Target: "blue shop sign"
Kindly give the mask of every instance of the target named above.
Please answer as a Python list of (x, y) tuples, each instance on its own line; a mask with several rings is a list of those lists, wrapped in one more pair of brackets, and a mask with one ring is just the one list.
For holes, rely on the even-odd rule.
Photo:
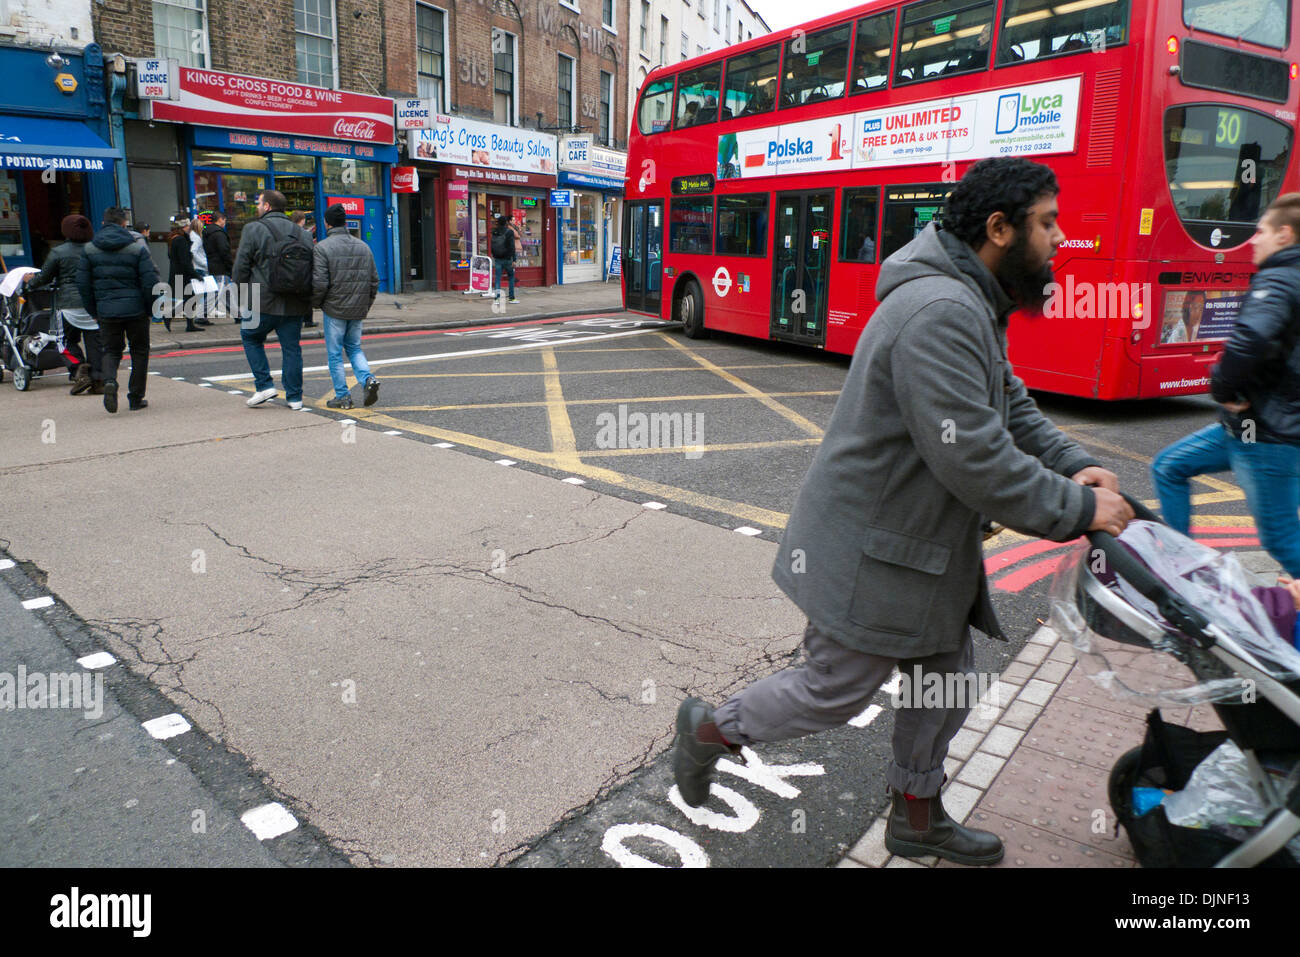
[(572, 197), (572, 191), (565, 189), (551, 189), (549, 203), (552, 207), (561, 208), (569, 208), (573, 206)]
[(197, 147), (213, 147), (238, 151), (274, 152), (359, 160), (391, 164), (399, 161), (399, 152), (396, 145), (376, 145), (339, 140), (319, 139), (292, 134), (277, 134), (198, 127), (193, 127), (193, 145)]
[(577, 186), (612, 191), (623, 191), (625, 180), (585, 173), (566, 171), (561, 170), (558, 175), (558, 182), (567, 186)]
[(83, 123), (73, 120), (60, 120), (32, 117), (0, 116), (0, 168), (41, 170), (50, 169), (69, 172), (112, 172), (114, 160), (119, 154)]

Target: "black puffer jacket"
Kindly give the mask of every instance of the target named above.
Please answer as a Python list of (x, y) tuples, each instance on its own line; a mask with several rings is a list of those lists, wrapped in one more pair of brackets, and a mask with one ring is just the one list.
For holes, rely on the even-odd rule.
[(379, 284), (379, 279), (373, 255), (366, 243), (348, 233), (346, 227), (331, 227), (326, 238), (314, 248), (312, 305), (334, 318), (352, 320), (364, 319), (375, 299)]
[(85, 247), (84, 254), (78, 265), (77, 284), (85, 309), (93, 316), (102, 320), (126, 320), (151, 315), (156, 297), (155, 287), (159, 284), (158, 272), (146, 247), (138, 243), (123, 226), (108, 225), (95, 235), (93, 242)]
[(213, 226), (206, 227), (203, 234), (203, 246), (207, 256), (209, 273), (215, 277), (230, 276), (233, 265), (233, 259), (229, 237), (224, 227)]
[(1211, 373), (1211, 393), (1218, 402), (1245, 400), (1251, 406), (1239, 415), (1224, 412), (1224, 423), (1238, 437), (1245, 422), (1254, 421), (1256, 439), (1300, 445), (1300, 243), (1282, 249), (1265, 260), (1252, 280), (1251, 287), (1221, 359)]
[(85, 309), (76, 284), (78, 265), (88, 244), (68, 241), (54, 248), (50, 253), (40, 273), (29, 280), (29, 287), (39, 288), (52, 283), (55, 289), (53, 309)]
[(189, 282), (199, 278), (194, 263), (190, 235), (188, 231), (177, 234), (169, 241), (169, 270), (171, 274), (170, 278), (173, 285), (180, 276), (182, 287), (188, 291)]

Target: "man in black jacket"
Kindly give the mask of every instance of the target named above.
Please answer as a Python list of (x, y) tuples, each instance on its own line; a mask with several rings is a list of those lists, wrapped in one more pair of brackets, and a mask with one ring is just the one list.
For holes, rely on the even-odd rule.
[(1244, 491), (1264, 548), (1295, 578), (1300, 576), (1300, 373), (1300, 193), (1288, 193), (1275, 198), (1261, 218), (1251, 240), (1253, 261), (1259, 268), (1221, 357), (1211, 374), (1211, 393), (1223, 408), (1221, 420), (1163, 449), (1152, 464), (1152, 475), (1167, 524), (1186, 535), (1190, 524), (1189, 479), (1196, 475), (1231, 470)]
[(78, 266), (77, 285), (85, 309), (99, 320), (103, 350), (104, 406), (109, 413), (117, 413), (117, 373), (123, 355), (124, 339), (128, 342), (132, 364), (128, 395), (130, 409), (135, 410), (146, 408), (145, 395), (148, 371), (150, 319), (158, 293), (159, 275), (147, 248), (139, 244), (125, 227), (127, 216), (123, 209), (111, 206), (105, 213), (105, 224), (86, 248)]
[[(229, 237), (226, 228), (227, 219), (224, 213), (215, 211), (209, 214), (209, 224), (203, 232), (203, 245), (208, 261), (208, 273), (214, 277), (218, 285), (216, 310), (215, 316), (229, 315), (232, 310), (227, 310), (227, 290), (233, 265), (233, 259)], [(235, 322), (241, 321), (236, 313)]]

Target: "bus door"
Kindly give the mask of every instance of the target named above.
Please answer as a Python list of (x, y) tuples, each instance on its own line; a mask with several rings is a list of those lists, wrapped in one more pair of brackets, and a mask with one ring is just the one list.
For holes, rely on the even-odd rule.
[(622, 265), (625, 294), (625, 305), (627, 309), (661, 315), (663, 228), (663, 202), (644, 203), (627, 203), (623, 226), (623, 261)]
[(776, 203), (773, 290), (770, 331), (772, 338), (811, 344), (824, 344), (831, 246), (832, 191), (778, 194)]

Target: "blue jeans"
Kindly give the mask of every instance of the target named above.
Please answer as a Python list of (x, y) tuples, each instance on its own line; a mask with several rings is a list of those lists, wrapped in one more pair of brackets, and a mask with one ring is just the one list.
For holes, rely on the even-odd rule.
[(358, 383), (364, 385), (372, 376), (366, 357), (361, 348), (362, 320), (345, 320), (332, 317), (323, 312), (324, 336), (327, 348), (327, 360), (336, 397), (342, 398), (350, 394), (346, 381), (343, 358), (345, 350)]
[(1204, 428), (1162, 450), (1153, 462), (1152, 477), (1166, 522), (1182, 534), (1188, 534), (1190, 522), (1190, 492), (1188, 480), (1195, 475), (1231, 471), (1244, 492), (1264, 548), (1291, 576), (1300, 578), (1300, 455), (1300, 446), (1270, 442), (1244, 442), (1234, 437), (1219, 423)]
[(499, 289), (503, 271), (509, 280), (509, 298), (515, 298), (515, 284), (516, 280), (514, 259), (494, 259), (492, 290), (496, 293)]
[(282, 357), (282, 379), (287, 401), (301, 401), (303, 393), (303, 363), (300, 340), (304, 316), (284, 316), (261, 314), (255, 323), (248, 319), (241, 329), (241, 337), (247, 361), (254, 376), (256, 389), (262, 391), (274, 387), (265, 350), (265, 342), (268, 335), (274, 330), (281, 347)]

